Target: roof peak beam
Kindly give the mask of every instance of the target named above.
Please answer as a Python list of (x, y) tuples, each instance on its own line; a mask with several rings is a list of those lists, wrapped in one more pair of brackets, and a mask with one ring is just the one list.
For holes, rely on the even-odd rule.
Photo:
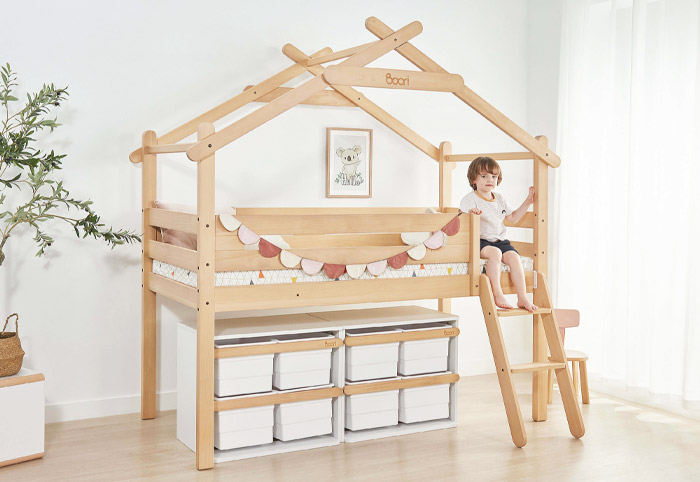
[[(363, 94), (351, 87), (335, 85), (331, 87), (341, 94), (346, 98), (411, 144), (434, 160), (439, 161), (439, 149), (423, 138), (393, 116), (371, 101)], [(282, 51), (292, 60), (298, 63), (303, 64), (309, 57), (291, 44), (286, 44)], [(324, 72), (324, 68), (320, 66), (308, 66), (306, 70), (315, 75), (322, 75)]]
[[(318, 92), (322, 91), (328, 86), (323, 77), (319, 75), (283, 95), (203, 140), (198, 142), (187, 151), (187, 156), (192, 160), (197, 162), (208, 157), (214, 152), (270, 120)], [(402, 45), (422, 32), (422, 24), (416, 20), (360, 52), (354, 54), (339, 65), (362, 67)], [(244, 91), (241, 95), (249, 91)]]
[(323, 74), (324, 79), (333, 86), (337, 85), (387, 88), (401, 90), (417, 90), (426, 91), (457, 92), (464, 86), (463, 78), (459, 75), (446, 73), (436, 73), (394, 69), (351, 67), (336, 65), (330, 65)]
[[(157, 144), (173, 144), (198, 131), (198, 126), (205, 122), (213, 123), (240, 108), (266, 95), (285, 83), (297, 77), (306, 71), (303, 67), (295, 64), (285, 69), (237, 95), (161, 136), (157, 140)], [(134, 163), (142, 162), (143, 150), (142, 146), (131, 153), (129, 159)], [(330, 53), (332, 49), (326, 47), (311, 55), (312, 59)]]
[[(534, 154), (536, 158), (553, 167), (558, 167), (561, 162), (560, 158), (543, 143), (536, 139), (465, 85), (464, 84), (461, 90), (453, 94), (467, 104), (526, 149)], [(447, 71), (410, 43), (406, 43), (395, 50), (423, 71), (438, 73), (447, 73)], [(369, 17), (365, 23), (366, 28), (380, 39), (390, 37), (394, 32), (391, 28), (375, 17)]]

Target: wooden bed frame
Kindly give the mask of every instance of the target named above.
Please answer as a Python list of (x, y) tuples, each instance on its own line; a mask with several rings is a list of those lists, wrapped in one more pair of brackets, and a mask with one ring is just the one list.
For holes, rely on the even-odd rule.
[[(533, 420), (546, 420), (547, 368), (556, 370), (572, 434), (578, 438), (584, 434), (578, 403), (566, 388), (571, 382), (555, 322), (544, 276), (547, 272), (548, 168), (560, 165), (559, 157), (548, 148), (545, 136), (534, 138), (468, 88), (459, 75), (452, 75), (408, 42), (423, 30), (418, 21), (395, 31), (372, 16), (365, 25), (379, 40), (337, 52), (325, 48), (309, 57), (288, 43), (282, 50), (295, 64), (158, 138), (153, 130), (144, 132), (141, 147), (130, 154), (131, 162), (142, 163), (143, 205), (142, 419), (153, 419), (156, 415), (156, 293), (197, 310), (197, 469), (213, 468), (214, 360), (214, 322), (216, 312), (437, 298), (440, 311), (450, 312), (450, 298), (480, 295), (514, 443), (519, 447), (527, 442), (510, 372), (533, 371)], [(497, 160), (533, 159), (536, 202), (517, 227), (533, 230), (533, 243), (513, 243), (522, 255), (534, 258), (534, 272), (527, 273), (527, 286), (543, 309), (533, 316), (533, 363), (518, 368), (508, 365), (497, 315), (525, 314), (523, 309), (502, 313), (494, 306), (489, 281), (479, 273), (479, 216), (463, 213), (459, 231), (444, 248), (429, 252), (421, 263), (469, 262), (467, 275), (388, 279), (376, 279), (247, 286), (215, 287), (215, 271), (285, 269), (277, 258), (264, 258), (256, 251), (245, 250), (235, 233), (225, 230), (214, 210), (215, 152), (297, 104), (359, 107), (437, 162), (439, 173), (438, 214), (426, 214), (425, 208), (239, 208), (235, 217), (257, 234), (283, 234), (296, 254), (303, 254), (305, 249), (324, 254), (324, 261), (342, 264), (365, 263), (389, 257), (407, 248), (401, 241), (401, 232), (438, 231), (460, 211), (451, 205), (452, 172), (457, 162), (467, 162), (485, 154)], [(526, 151), (482, 154), (453, 154), (449, 141), (433, 146), (351, 86), (367, 86), (409, 90), (450, 91), (524, 147)], [(181, 152), (197, 164), (197, 215), (155, 208), (158, 154)], [(153, 273), (153, 259), (197, 272), (197, 289)], [(366, 68), (368, 64), (394, 49), (418, 67), (420, 71)], [(157, 228), (172, 229), (197, 235), (197, 251), (162, 243)], [(267, 104), (216, 132), (212, 123), (253, 101)], [(315, 77), (294, 88), (280, 87), (306, 71)], [(501, 278), (505, 293), (515, 292), (506, 274)], [(388, 77), (411, 79), (402, 84), (385, 82)], [(197, 143), (177, 143), (196, 132)], [(324, 69), (323, 63), (346, 59)], [(547, 341), (552, 355), (548, 362)]]

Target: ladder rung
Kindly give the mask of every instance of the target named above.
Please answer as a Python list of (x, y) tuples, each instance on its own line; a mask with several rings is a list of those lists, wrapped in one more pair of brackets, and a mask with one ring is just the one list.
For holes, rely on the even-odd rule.
[(534, 363), (530, 363), (517, 365), (511, 365), (511, 372), (516, 373), (538, 371), (552, 369), (558, 369), (566, 367), (566, 363), (562, 362), (538, 362)]
[(498, 309), (497, 313), (499, 317), (518, 316), (538, 314), (549, 314), (552, 310), (549, 308), (539, 308), (533, 312), (520, 308), (515, 309)]

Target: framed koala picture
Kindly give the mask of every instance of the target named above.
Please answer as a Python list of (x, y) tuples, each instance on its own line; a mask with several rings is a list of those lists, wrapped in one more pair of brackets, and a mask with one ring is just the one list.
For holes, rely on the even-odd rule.
[(368, 198), (372, 196), (372, 129), (344, 128), (327, 128), (327, 160), (326, 197), (331, 198), (354, 197), (363, 197)]

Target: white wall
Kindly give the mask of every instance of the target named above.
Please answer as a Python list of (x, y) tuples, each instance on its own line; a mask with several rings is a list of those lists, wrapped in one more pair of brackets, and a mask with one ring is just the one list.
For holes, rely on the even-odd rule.
[[(403, 1), (400, 9), (388, 2), (356, 1), (351, 5), (329, 2), (233, 2), (229, 1), (175, 2), (96, 2), (69, 0), (57, 3), (13, 2), (10, 17), (32, 19), (30, 33), (26, 22), (5, 22), (0, 33), (1, 63), (9, 62), (20, 75), (21, 89), (35, 90), (45, 81), (69, 86), (70, 99), (58, 112), (64, 126), (43, 139), (46, 146), (67, 154), (63, 176), (74, 196), (91, 198), (106, 223), (140, 231), (140, 167), (130, 164), (126, 155), (140, 145), (141, 133), (150, 128), (161, 134), (290, 65), (280, 48), (288, 41), (308, 53), (326, 46), (339, 50), (375, 39), (364, 27), (364, 20), (373, 14), (395, 28), (420, 19), (425, 31), (412, 42), (451, 72), (460, 73), (470, 87), (526, 129), (530, 95), (534, 95), (528, 83), (528, 4), (520, 1), (494, 2)], [(132, 246), (111, 251), (101, 243), (78, 240), (64, 226), (51, 227), (57, 241), (44, 258), (36, 258), (30, 231), (20, 231), (6, 245), (7, 260), (0, 270), (0, 306), (3, 312), (19, 311), (27, 367), (45, 372), (49, 422), (139, 410), (140, 336), (140, 247)], [(259, 128), (217, 154), (217, 204), (240, 206), (432, 206), (437, 204), (437, 164), (364, 113), (353, 109), (300, 106)], [(407, 93), (366, 89), (367, 95), (434, 144), (450, 139), (456, 153), (519, 150), (516, 144), (449, 94)], [(325, 128), (331, 126), (374, 128), (374, 198), (367, 200), (325, 199)], [(463, 375), (493, 371), (493, 364), (477, 298), (455, 300), (452, 309), (462, 317), (460, 366)], [(173, 408), (175, 384), (175, 321), (196, 314), (167, 300), (159, 300), (159, 389), (164, 407)], [(195, 196), (194, 164), (174, 155), (160, 168), (159, 198), (170, 201), (193, 202)], [(521, 201), (531, 180), (530, 166), (508, 166), (501, 191), (515, 204)], [(509, 321), (505, 334), (514, 360), (529, 357), (529, 330)], [(455, 170), (454, 203), (466, 192), (466, 165)], [(415, 68), (394, 53), (373, 65)]]

